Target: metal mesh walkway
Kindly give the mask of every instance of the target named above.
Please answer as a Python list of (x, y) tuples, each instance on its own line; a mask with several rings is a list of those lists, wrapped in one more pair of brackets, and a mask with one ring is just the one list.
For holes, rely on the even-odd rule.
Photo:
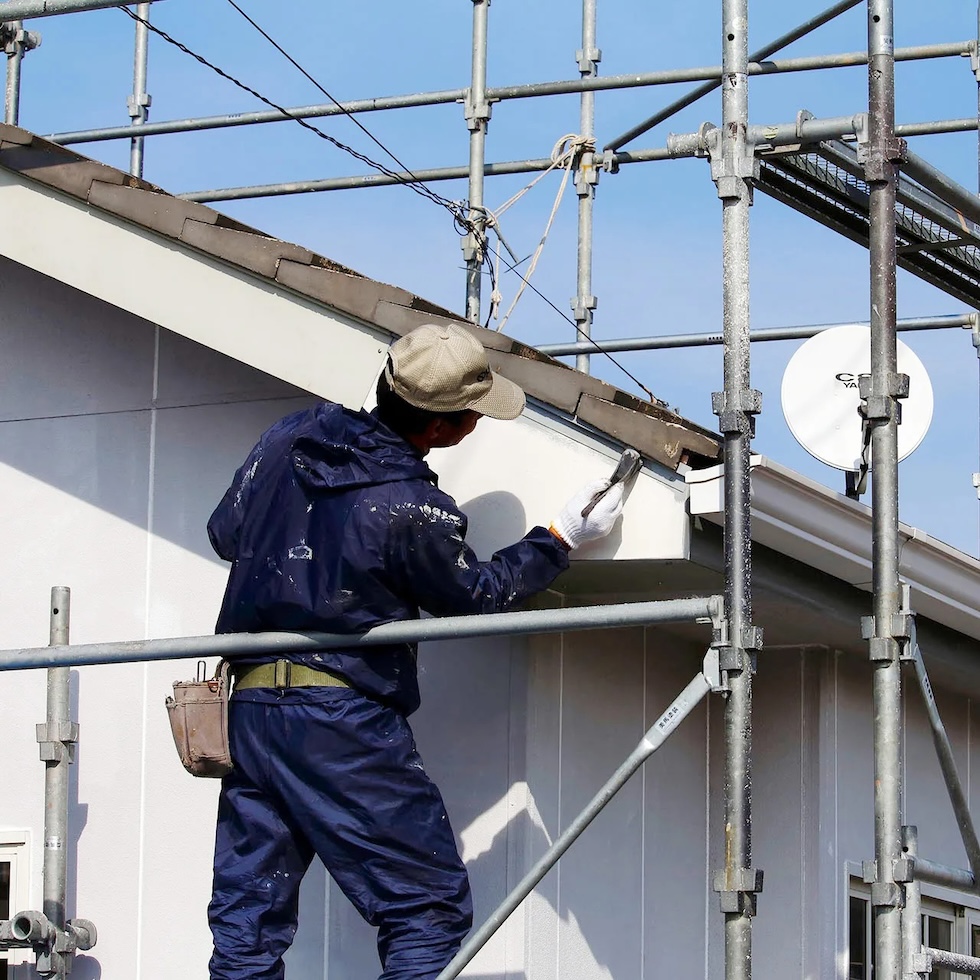
[[(855, 148), (841, 141), (829, 141), (807, 148), (804, 152), (774, 153), (761, 158), (760, 190), (865, 247), (869, 244), (869, 190)], [(899, 266), (975, 308), (980, 307), (980, 227), (937, 195), (903, 176), (899, 180), (896, 210), (897, 262)]]

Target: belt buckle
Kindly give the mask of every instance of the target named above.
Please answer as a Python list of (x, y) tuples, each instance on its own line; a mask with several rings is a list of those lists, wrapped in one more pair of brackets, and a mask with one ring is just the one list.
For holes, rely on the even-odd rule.
[(279, 690), (290, 688), (291, 662), (281, 658), (274, 663), (274, 687)]

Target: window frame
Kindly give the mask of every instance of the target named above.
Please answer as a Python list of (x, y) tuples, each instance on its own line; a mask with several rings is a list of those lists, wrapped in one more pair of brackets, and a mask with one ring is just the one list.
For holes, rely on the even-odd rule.
[[(0, 862), (10, 864), (10, 915), (31, 908), (30, 895), (31, 869), (31, 831), (26, 829), (17, 830), (0, 828)], [(25, 963), (34, 963), (34, 958), (32, 949), (0, 950), (0, 960), (4, 960), (12, 967)]]
[[(980, 932), (980, 895), (958, 892), (952, 889), (920, 883), (921, 916), (944, 920), (951, 924), (950, 933), (953, 951), (971, 955), (972, 931), (974, 927)], [(866, 939), (865, 962), (873, 967), (873, 920), (870, 904), (870, 886), (864, 882), (857, 865), (849, 861), (846, 866), (846, 885), (845, 896), (848, 901), (848, 911), (850, 899), (855, 898), (867, 902), (866, 917)], [(849, 977), (851, 964), (850, 917), (849, 912), (846, 922), (846, 955), (844, 976)], [(972, 980), (967, 975), (950, 971), (949, 980)], [(874, 980), (873, 968), (865, 973), (869, 980)], [(924, 929), (924, 945), (931, 945), (925, 938)]]

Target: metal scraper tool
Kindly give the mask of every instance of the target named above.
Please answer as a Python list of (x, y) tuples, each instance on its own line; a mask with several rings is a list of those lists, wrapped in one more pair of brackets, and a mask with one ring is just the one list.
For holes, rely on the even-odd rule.
[(581, 511), (582, 518), (586, 518), (609, 490), (618, 483), (623, 482), (628, 486), (635, 478), (638, 473), (642, 463), (642, 459), (639, 453), (631, 448), (626, 448), (623, 452), (610, 479), (609, 485), (596, 493)]

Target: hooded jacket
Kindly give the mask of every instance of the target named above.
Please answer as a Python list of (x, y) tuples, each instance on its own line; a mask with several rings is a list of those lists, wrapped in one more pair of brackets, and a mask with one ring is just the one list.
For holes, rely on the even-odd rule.
[[(434, 615), (456, 615), (504, 611), (546, 587), (569, 565), (566, 550), (548, 530), (537, 526), (519, 541), (482, 563), (464, 541), (468, 522), (451, 497), (437, 488), (437, 478), (416, 449), (370, 414), (327, 402), (281, 419), (264, 433), (239, 470), (207, 525), (214, 551), (232, 565), (217, 625), (216, 633), (285, 630), (360, 633), (383, 623), (418, 618), (421, 609)], [(287, 653), (288, 660), (336, 673), (359, 691), (410, 714), (419, 704), (415, 644)], [(241, 656), (236, 663), (272, 662), (275, 656)]]

